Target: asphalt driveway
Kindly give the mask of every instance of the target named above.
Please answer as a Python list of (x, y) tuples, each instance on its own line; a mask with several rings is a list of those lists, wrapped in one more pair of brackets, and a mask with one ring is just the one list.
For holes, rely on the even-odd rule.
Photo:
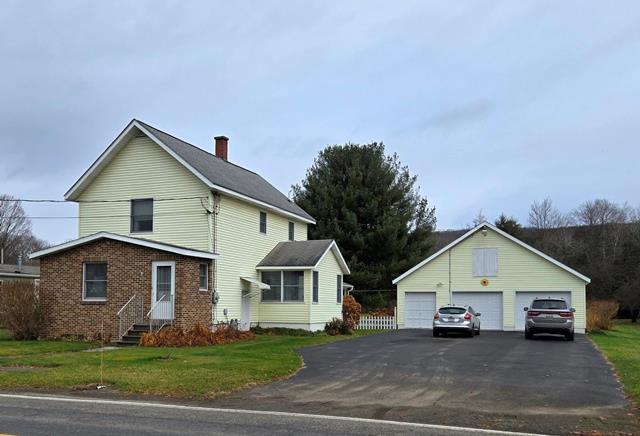
[(608, 363), (584, 336), (578, 335), (573, 343), (549, 336), (527, 342), (521, 333), (505, 332), (484, 332), (476, 338), (451, 337), (434, 339), (429, 330), (399, 330), (300, 350), (306, 366), (292, 378), (262, 387), (234, 394), (218, 401), (220, 406), (327, 414), (556, 434), (595, 430), (608, 432), (621, 431), (631, 434), (640, 433), (640, 428)]

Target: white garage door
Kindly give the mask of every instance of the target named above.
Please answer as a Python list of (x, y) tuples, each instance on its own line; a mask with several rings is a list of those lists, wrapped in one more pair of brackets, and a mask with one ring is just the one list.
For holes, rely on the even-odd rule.
[(571, 292), (516, 292), (515, 316), (516, 324), (516, 330), (524, 330), (525, 316), (524, 307), (530, 307), (532, 301), (536, 298), (545, 298), (549, 297), (554, 298), (563, 298), (570, 307), (571, 305)]
[(405, 307), (404, 311), (405, 315), (405, 328), (432, 328), (433, 317), (435, 313), (436, 295), (434, 292), (409, 292), (405, 294)]
[(472, 306), (474, 310), (481, 313), (481, 328), (491, 330), (502, 330), (503, 326), (503, 305), (501, 292), (453, 292), (453, 300), (454, 304)]

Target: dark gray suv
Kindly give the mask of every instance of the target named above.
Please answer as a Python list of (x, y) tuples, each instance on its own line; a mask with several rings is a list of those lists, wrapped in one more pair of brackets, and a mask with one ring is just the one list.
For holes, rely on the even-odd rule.
[(525, 307), (526, 314), (525, 329), (525, 339), (532, 339), (534, 334), (540, 333), (563, 334), (567, 340), (574, 341), (574, 308), (569, 308), (567, 303), (564, 299), (552, 298), (535, 298), (531, 304), (531, 307)]

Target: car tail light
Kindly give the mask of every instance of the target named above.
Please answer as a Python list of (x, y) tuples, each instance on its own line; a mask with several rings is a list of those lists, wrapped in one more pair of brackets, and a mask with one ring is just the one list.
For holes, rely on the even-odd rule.
[(467, 320), (471, 320), (472, 316), (471, 314), (467, 312), (464, 316), (464, 319)]
[(560, 312), (559, 315), (564, 318), (573, 318), (573, 313), (571, 312)]
[(438, 320), (440, 317), (439, 313), (437, 311), (434, 316), (434, 320)]
[(528, 311), (527, 314), (529, 316), (535, 317), (540, 315), (542, 313), (539, 311)]

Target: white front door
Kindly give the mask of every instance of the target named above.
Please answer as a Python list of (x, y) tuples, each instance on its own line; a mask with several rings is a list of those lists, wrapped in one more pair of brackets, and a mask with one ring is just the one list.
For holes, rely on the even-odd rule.
[(502, 292), (453, 292), (453, 303), (457, 305), (462, 305), (471, 306), (477, 312), (481, 312), (480, 321), (481, 328), (487, 330), (503, 330), (503, 296)]
[(248, 293), (243, 293), (242, 297), (241, 306), (241, 317), (239, 325), (239, 329), (243, 331), (248, 331), (251, 326), (251, 292), (246, 292)]
[(405, 292), (405, 307), (404, 311), (405, 315), (405, 328), (427, 328), (431, 329), (433, 326), (433, 318), (436, 308), (436, 292)]
[(158, 261), (152, 263), (152, 310), (150, 314), (150, 319), (163, 320), (174, 320), (175, 280), (175, 262), (171, 261)]

